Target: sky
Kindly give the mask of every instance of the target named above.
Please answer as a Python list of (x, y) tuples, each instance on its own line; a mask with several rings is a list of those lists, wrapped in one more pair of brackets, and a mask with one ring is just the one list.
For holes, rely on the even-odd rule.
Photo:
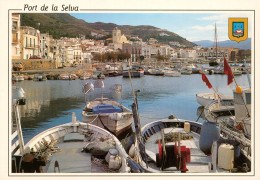
[(238, 11), (228, 11), (220, 13), (216, 13), (216, 11), (212, 13), (210, 12), (185, 12), (187, 13), (179, 12), (172, 13), (165, 12), (145, 13), (119, 13), (115, 12), (103, 13), (71, 13), (71, 15), (79, 19), (82, 19), (90, 23), (99, 22), (110, 23), (114, 23), (120, 25), (131, 25), (135, 26), (142, 25), (149, 25), (153, 26), (173, 32), (183, 37), (190, 41), (210, 40), (214, 42), (214, 32), (215, 22), (217, 26), (218, 41), (228, 40), (228, 17), (248, 17), (249, 21), (249, 37), (251, 37), (252, 24), (253, 20), (253, 16), (252, 12)]

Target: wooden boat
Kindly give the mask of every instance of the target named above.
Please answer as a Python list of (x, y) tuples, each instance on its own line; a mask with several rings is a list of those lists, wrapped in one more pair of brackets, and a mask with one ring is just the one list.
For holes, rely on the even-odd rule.
[[(91, 124), (79, 122), (76, 119), (75, 113), (72, 113), (72, 122), (60, 125), (46, 130), (33, 137), (25, 146), (23, 140), (22, 131), (20, 123), (19, 110), (19, 105), (23, 105), (24, 99), (23, 93), (21, 92), (19, 88), (13, 88), (13, 90), (17, 89), (20, 91), (13, 95), (13, 101), (16, 117), (13, 122), (11, 140), (10, 142), (15, 142), (11, 145), (12, 173), (32, 173), (36, 172), (41, 173), (99, 173), (103, 172), (122, 173), (128, 173), (134, 169), (136, 170), (136, 162), (132, 160), (126, 152), (119, 140), (112, 134), (104, 129)], [(106, 158), (107, 164), (103, 158), (107, 150)], [(110, 153), (111, 150), (117, 153), (113, 154)], [(101, 146), (105, 144), (107, 146)]]
[(84, 122), (93, 124), (108, 130), (117, 136), (131, 127), (133, 120), (133, 118), (132, 111), (115, 101), (109, 100), (105, 98), (98, 98), (93, 101), (89, 102), (85, 107), (82, 112), (82, 121)]
[[(234, 154), (234, 149), (238, 149), (244, 145), (242, 143), (236, 144), (237, 143), (236, 139), (231, 139), (232, 136), (223, 136), (228, 131), (219, 131), (219, 128), (217, 124), (203, 124), (191, 121), (176, 119), (163, 119), (144, 125), (141, 130), (142, 137), (137, 138), (136, 147), (139, 151), (136, 153), (139, 159), (140, 165), (144, 168), (146, 172), (155, 173), (217, 173), (219, 172), (224, 173), (237, 172), (242, 171), (241, 166), (247, 167), (245, 172), (250, 172), (251, 162), (251, 158), (249, 158), (242, 148), (238, 150), (244, 151), (238, 156)], [(205, 143), (209, 150), (209, 154), (205, 152)], [(212, 128), (217, 134), (212, 136)], [(223, 153), (223, 149), (226, 154), (224, 157)]]
[[(208, 104), (213, 101), (218, 99), (217, 95), (214, 93), (199, 93), (201, 94), (196, 94), (196, 97), (197, 101), (200, 105), (205, 107)], [(232, 96), (228, 96), (221, 94), (219, 94), (220, 98), (223, 99), (232, 100), (233, 98)]]

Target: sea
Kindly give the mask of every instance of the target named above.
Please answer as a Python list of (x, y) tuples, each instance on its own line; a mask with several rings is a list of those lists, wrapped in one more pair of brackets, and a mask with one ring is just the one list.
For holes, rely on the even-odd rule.
[[(17, 82), (14, 84), (21, 87), (25, 90), (26, 105), (20, 107), (21, 117), (21, 124), (25, 143), (39, 133), (49, 128), (72, 121), (72, 112), (75, 112), (78, 121), (82, 121), (81, 112), (87, 102), (102, 97), (112, 99), (121, 103), (126, 107), (130, 109), (133, 102), (133, 92), (140, 91), (137, 95), (141, 127), (150, 122), (166, 118), (173, 114), (178, 119), (197, 121), (203, 124), (204, 120), (201, 115), (201, 108), (196, 99), (196, 94), (201, 93), (213, 92), (213, 90), (208, 88), (202, 80), (201, 74), (193, 74), (191, 75), (182, 75), (179, 77), (167, 77), (146, 75), (140, 78), (132, 78), (133, 91), (131, 87), (131, 83), (129, 78), (123, 78), (122, 76), (112, 77), (106, 77), (104, 80), (104, 88), (94, 87), (94, 90), (88, 92), (85, 98), (82, 88), (86, 83), (95, 83), (93, 79), (85, 80), (58, 80), (36, 81), (27, 81)], [(219, 92), (223, 94), (232, 96), (236, 87), (234, 83), (227, 86), (227, 75), (206, 75), (214, 88)], [(244, 88), (249, 87), (248, 79), (247, 75), (235, 76), (238, 85)], [(118, 85), (122, 87), (120, 93), (117, 89)]]

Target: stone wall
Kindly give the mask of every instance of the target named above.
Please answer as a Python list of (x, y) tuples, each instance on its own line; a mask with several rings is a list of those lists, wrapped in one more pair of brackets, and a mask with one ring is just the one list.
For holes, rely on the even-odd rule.
[(56, 69), (56, 64), (50, 60), (42, 59), (28, 59), (26, 60), (12, 60), (12, 63), (13, 67), (18, 66), (18, 64), (22, 64), (23, 68), (23, 70), (41, 70), (52, 69)]

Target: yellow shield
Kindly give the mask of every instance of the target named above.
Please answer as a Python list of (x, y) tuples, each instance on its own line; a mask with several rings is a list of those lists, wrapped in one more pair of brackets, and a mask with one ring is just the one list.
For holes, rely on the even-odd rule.
[(229, 39), (233, 41), (235, 41), (239, 43), (241, 41), (245, 41), (248, 37), (248, 18), (229, 18)]

